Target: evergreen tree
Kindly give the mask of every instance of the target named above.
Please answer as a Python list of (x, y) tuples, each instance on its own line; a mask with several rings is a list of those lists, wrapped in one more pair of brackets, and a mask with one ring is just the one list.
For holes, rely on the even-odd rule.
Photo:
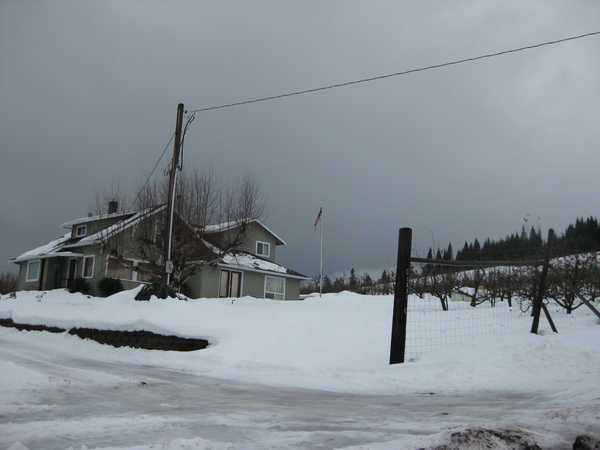
[(325, 276), (323, 280), (323, 285), (322, 292), (327, 293), (333, 292), (333, 284), (329, 276)]
[(355, 274), (355, 271), (353, 267), (350, 272), (349, 283), (348, 281), (349, 286), (349, 290), (354, 291), (356, 290), (358, 284), (358, 280)]
[(444, 260), (453, 260), (454, 258), (452, 245), (453, 244), (449, 243), (448, 247), (444, 255)]
[(386, 270), (383, 270), (382, 274), (379, 280), (379, 283), (382, 284), (386, 284), (390, 282), (390, 277)]

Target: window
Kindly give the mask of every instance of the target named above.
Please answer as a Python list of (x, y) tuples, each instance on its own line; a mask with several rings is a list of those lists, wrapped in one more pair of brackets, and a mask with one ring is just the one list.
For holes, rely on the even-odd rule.
[(265, 278), (265, 298), (272, 299), (280, 300), (284, 300), (285, 296), (285, 279), (267, 276)]
[(269, 243), (257, 241), (256, 246), (256, 254), (260, 256), (269, 257), (270, 255), (270, 245)]
[(107, 267), (107, 277), (120, 279), (127, 280), (132, 280), (132, 268), (126, 266), (116, 259), (109, 257)]
[(86, 278), (91, 278), (93, 277), (94, 269), (94, 262), (95, 258), (92, 254), (91, 256), (85, 256), (83, 262), (83, 277)]
[(149, 263), (137, 262), (135, 264), (135, 271), (134, 275), (135, 277), (135, 281), (146, 282), (152, 282), (161, 278), (157, 273), (158, 269)]
[(37, 281), (39, 277), (40, 260), (36, 260), (34, 261), (29, 261), (27, 266), (26, 281), (28, 282), (33, 281)]
[(75, 237), (81, 237), (86, 235), (87, 227), (86, 225), (78, 225), (76, 229)]
[(122, 262), (114, 258), (109, 258), (108, 261), (106, 277), (117, 278), (124, 280), (128, 280), (140, 282), (152, 282), (160, 279), (159, 269), (151, 264), (143, 262), (131, 260), (125, 260)]

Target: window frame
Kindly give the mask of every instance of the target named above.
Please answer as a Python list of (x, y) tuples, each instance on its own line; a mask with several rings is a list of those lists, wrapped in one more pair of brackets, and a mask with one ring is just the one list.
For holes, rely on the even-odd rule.
[[(219, 274), (219, 283), (218, 294), (219, 298), (238, 298), (242, 296), (243, 286), (244, 272), (237, 270), (221, 268)], [(238, 282), (234, 282), (236, 277)]]
[[(264, 298), (268, 299), (281, 300), (285, 300), (286, 284), (286, 278), (267, 275), (265, 275), (264, 286)], [(282, 292), (278, 292), (270, 290), (267, 290), (268, 283), (268, 279), (276, 280), (282, 282)]]
[(80, 225), (76, 226), (75, 231), (75, 237), (83, 237), (87, 235), (87, 224), (82, 224), (84, 225)]
[[(111, 256), (107, 256), (107, 262), (105, 272), (106, 277), (114, 278), (125, 281), (133, 281), (133, 272), (134, 274), (133, 268), (129, 268), (124, 266), (122, 262)], [(114, 276), (116, 275), (120, 275), (119, 273), (115, 274), (115, 273), (120, 271), (129, 271), (129, 278), (124, 278), (120, 276)], [(111, 268), (111, 261), (117, 263), (121, 267)]]
[[(148, 284), (160, 278), (159, 274), (150, 275), (138, 273), (140, 269), (143, 270), (152, 269), (151, 264), (147, 261), (125, 258), (124, 259), (127, 263), (131, 265), (131, 268), (126, 267), (122, 262), (112, 256), (108, 256), (106, 265), (105, 274), (106, 277), (116, 278), (123, 281), (130, 281), (144, 284)], [(120, 276), (115, 276), (115, 272), (127, 271), (129, 278), (124, 278)], [(115, 267), (111, 268), (116, 262), (121, 267)]]
[[(83, 257), (82, 272), (82, 277), (86, 279), (88, 279), (93, 278), (94, 274), (95, 264), (95, 255), (88, 255)], [(87, 262), (90, 258), (92, 260), (90, 268), (91, 269), (89, 275), (86, 275), (86, 270), (88, 267)]]
[[(25, 278), (26, 283), (27, 282), (34, 282), (39, 280), (40, 274), (41, 260), (39, 259), (35, 259), (37, 260), (32, 260), (28, 261), (27, 266)], [(30, 278), (30, 268), (32, 264), (36, 264), (37, 266), (36, 274), (35, 278)]]
[[(270, 250), (271, 244), (268, 242), (260, 241), (256, 241), (256, 255), (268, 258), (270, 257)], [(266, 253), (264, 252), (259, 252), (259, 246), (263, 246), (263, 249), (266, 248)]]

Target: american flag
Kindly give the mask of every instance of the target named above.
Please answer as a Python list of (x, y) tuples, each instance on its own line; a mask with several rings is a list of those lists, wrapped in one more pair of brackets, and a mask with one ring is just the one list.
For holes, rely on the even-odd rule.
[(314, 226), (313, 233), (316, 232), (319, 223), (322, 219), (322, 207), (321, 207), (317, 217), (314, 223)]

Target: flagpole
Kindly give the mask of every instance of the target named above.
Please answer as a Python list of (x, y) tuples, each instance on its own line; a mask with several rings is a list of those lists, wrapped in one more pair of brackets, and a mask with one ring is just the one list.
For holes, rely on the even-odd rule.
[[(323, 274), (323, 221), (321, 218), (320, 240), (320, 281), (319, 285), (320, 289), (319, 295), (320, 293), (320, 299), (322, 296)], [(323, 199), (321, 199), (321, 210), (322, 212), (323, 204)]]
[(323, 225), (322, 221), (323, 215), (323, 199), (321, 199), (321, 207), (314, 223), (313, 232), (316, 232), (318, 226), (321, 225), (320, 230), (320, 265), (319, 286), (319, 296), (322, 297), (323, 273)]

